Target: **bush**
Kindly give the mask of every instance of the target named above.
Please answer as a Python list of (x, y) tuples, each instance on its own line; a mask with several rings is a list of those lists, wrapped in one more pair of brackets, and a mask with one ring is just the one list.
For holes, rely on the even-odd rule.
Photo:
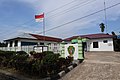
[[(33, 54), (33, 57), (36, 59), (41, 59), (41, 60), (47, 55), (53, 55), (55, 54), (51, 51), (43, 51), (45, 52)], [(33, 50), (31, 53), (32, 55)]]
[(43, 58), (43, 62), (41, 63), (46, 64), (51, 64), (57, 62), (57, 60), (58, 60), (60, 55), (58, 54), (48, 54)]
[(46, 51), (42, 53), (39, 53), (33, 54), (34, 58), (29, 58), (26, 52), (22, 51), (15, 52), (7, 51), (0, 51), (0, 60), (1, 64), (0, 65), (3, 65), (5, 67), (10, 67), (14, 68), (19, 71), (31, 75), (42, 77), (50, 76), (51, 75), (56, 74), (67, 67), (72, 61), (72, 58), (71, 57), (65, 58), (67, 59), (63, 58), (59, 58), (60, 55), (58, 54), (54, 54), (54, 53), (50, 51)]
[(0, 65), (6, 67), (10, 67), (10, 63), (9, 63), (13, 58), (16, 54), (16, 52), (12, 51), (0, 51)]
[(45, 56), (45, 54), (43, 53), (35, 53), (37, 54), (33, 54), (33, 56), (35, 59), (39, 59), (42, 60)]
[(4, 57), (5, 59), (5, 51), (0, 51), (0, 55), (1, 61)]
[(24, 51), (17, 51), (16, 54), (19, 55), (26, 55), (28, 54)]
[(1, 57), (10, 58), (14, 55), (15, 55), (15, 52), (13, 51), (0, 51), (0, 55)]
[(28, 59), (28, 56), (26, 55), (16, 55), (14, 56), (13, 57), (9, 62), (9, 66), (15, 68), (17, 71), (17, 69), (22, 67), (25, 66), (21, 64), (27, 61), (26, 60)]
[(72, 63), (73, 59), (73, 57), (68, 56), (66, 59), (66, 65), (70, 66), (68, 64)]
[(49, 53), (47, 54), (46, 55), (41, 61), (41, 65), (42, 65), (47, 69), (45, 70), (48, 75), (51, 75), (56, 73), (58, 69), (57, 70), (57, 65), (56, 64), (58, 60), (60, 55), (58, 54), (54, 54), (50, 53), (49, 55)]
[(46, 55), (49, 54), (55, 54), (51, 51), (43, 51), (45, 52), (41, 52)]
[(30, 51), (31, 56), (32, 55), (37, 53), (34, 51)]
[(66, 69), (66, 59), (64, 58), (59, 58), (58, 63), (57, 61), (57, 65), (60, 70), (60, 71), (64, 69), (65, 67)]

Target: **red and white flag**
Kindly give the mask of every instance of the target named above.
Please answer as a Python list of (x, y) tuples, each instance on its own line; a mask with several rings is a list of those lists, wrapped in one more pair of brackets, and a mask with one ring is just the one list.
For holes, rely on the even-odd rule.
[(44, 18), (44, 13), (37, 15), (35, 15), (35, 18), (36, 22), (43, 22)]

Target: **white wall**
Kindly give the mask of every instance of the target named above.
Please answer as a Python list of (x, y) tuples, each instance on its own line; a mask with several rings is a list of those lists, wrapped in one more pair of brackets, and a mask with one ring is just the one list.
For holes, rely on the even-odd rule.
[[(113, 43), (113, 39), (111, 38), (104, 38), (102, 39), (92, 39), (87, 41), (87, 51), (114, 51), (113, 45), (114, 47)], [(98, 42), (98, 44), (99, 48), (93, 48), (93, 42)], [(108, 40), (108, 42), (106, 43), (103, 42), (103, 40)]]
[(78, 51), (78, 44), (66, 44), (65, 47), (65, 58), (71, 55), (69, 54), (68, 50), (69, 45), (70, 46), (72, 46), (76, 49), (75, 50), (73, 54), (74, 59), (77, 60), (78, 58), (78, 54), (79, 56)]
[[(30, 49), (29, 48), (28, 46), (30, 46), (29, 44), (28, 46), (25, 47), (25, 46), (21, 46), (21, 42), (37, 42), (37, 43), (44, 43), (45, 45), (49, 47), (49, 51), (53, 51), (54, 53), (60, 53), (60, 42), (52, 42), (52, 41), (27, 40), (27, 39), (20, 39), (20, 40), (18, 40), (18, 46), (15, 47), (14, 44), (16, 43), (14, 42), (15, 40), (13, 40), (13, 44), (12, 44), (12, 47), (10, 47), (10, 43), (8, 44), (8, 49), (13, 51), (21, 51), (21, 50), (25, 50), (26, 51), (27, 50), (28, 53), (28, 50), (32, 49), (31, 50), (34, 50), (30, 47)], [(51, 43), (51, 45), (48, 45), (48, 43)], [(28, 48), (27, 48), (28, 47)]]

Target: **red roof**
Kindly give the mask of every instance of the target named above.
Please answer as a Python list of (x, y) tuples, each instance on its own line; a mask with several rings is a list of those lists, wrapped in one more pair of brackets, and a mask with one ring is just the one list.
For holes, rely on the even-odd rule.
[(115, 36), (108, 34), (100, 33), (98, 34), (90, 34), (86, 35), (74, 36), (69, 38), (63, 39), (66, 41), (71, 41), (71, 40), (76, 38), (79, 37), (91, 39), (95, 39), (106, 38), (113, 38)]
[(72, 41), (70, 40), (75, 39), (79, 37), (80, 36), (75, 36), (68, 38), (64, 39), (64, 41)]
[(29, 34), (31, 35), (39, 40), (49, 41), (58, 42), (62, 42), (62, 39), (58, 38), (51, 37), (45, 36), (34, 34)]

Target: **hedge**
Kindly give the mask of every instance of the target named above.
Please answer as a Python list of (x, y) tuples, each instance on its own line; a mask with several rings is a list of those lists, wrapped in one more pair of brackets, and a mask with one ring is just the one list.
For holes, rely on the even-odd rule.
[(44, 77), (50, 76), (56, 74), (67, 67), (68, 66), (69, 66), (72, 61), (72, 58), (60, 58), (60, 55), (58, 54), (54, 54), (54, 53), (50, 51), (46, 51), (42, 53), (39, 53), (33, 54), (33, 57), (35, 58), (31, 59), (28, 55), (28, 54), (23, 51), (16, 52), (6, 51), (0, 51), (0, 65), (1, 67), (14, 68), (18, 71), (23, 72), (29, 75), (35, 76)]

